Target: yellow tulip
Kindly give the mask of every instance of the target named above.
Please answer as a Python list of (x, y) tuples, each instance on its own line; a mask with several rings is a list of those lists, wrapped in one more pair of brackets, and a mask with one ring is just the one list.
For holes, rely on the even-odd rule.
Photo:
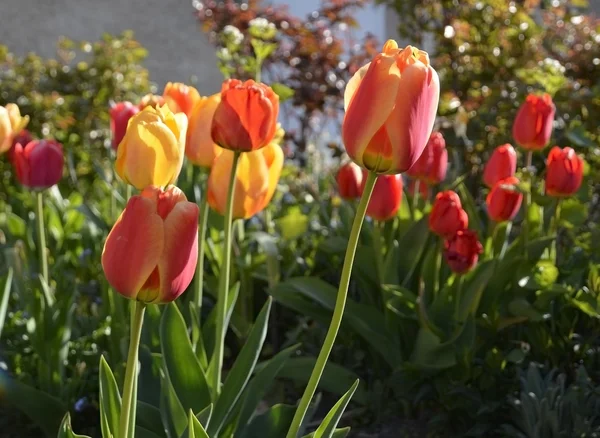
[(149, 106), (132, 117), (129, 122), (125, 135), (118, 148), (117, 157), (115, 167), (119, 176), (126, 182), (141, 190), (150, 185), (164, 187), (175, 182), (181, 170), (184, 157), (185, 140), (187, 127), (187, 118), (184, 113), (173, 114), (167, 105), (155, 108)]
[(19, 107), (15, 103), (10, 103), (5, 106), (0, 106), (0, 154), (6, 152), (11, 148), (14, 137), (18, 135), (27, 125), (29, 121), (29, 116), (21, 116)]

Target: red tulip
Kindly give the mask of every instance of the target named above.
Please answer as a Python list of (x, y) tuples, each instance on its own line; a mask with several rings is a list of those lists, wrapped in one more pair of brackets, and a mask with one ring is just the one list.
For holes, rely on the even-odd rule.
[[(376, 220), (385, 221), (395, 217), (401, 205), (403, 185), (402, 178), (400, 174), (394, 175), (382, 175), (377, 178), (367, 209), (366, 215)], [(361, 189), (362, 193), (366, 179), (366, 172), (365, 172)]]
[(553, 123), (555, 112), (555, 106), (551, 97), (547, 94), (540, 95), (529, 94), (517, 113), (512, 130), (513, 137), (518, 145), (528, 150), (541, 150), (546, 146), (550, 139), (553, 128)]
[(15, 168), (16, 176), (20, 183), (25, 186), (36, 189), (46, 189), (58, 183), (62, 177), (64, 160), (62, 145), (54, 140), (35, 140), (30, 142), (24, 147), (20, 143), (15, 145), (13, 156), (13, 164)]
[(468, 225), (468, 216), (465, 210), (462, 208), (460, 198), (456, 192), (449, 190), (437, 194), (429, 217), (429, 227), (431, 231), (442, 237), (448, 238), (454, 235), (457, 231), (466, 229)]
[(517, 156), (514, 148), (509, 144), (504, 144), (496, 148), (492, 154), (484, 169), (483, 178), (484, 183), (491, 189), (498, 181), (515, 175), (517, 163)]
[(32, 135), (27, 129), (23, 129), (20, 133), (13, 138), (12, 146), (7, 153), (8, 158), (11, 163), (14, 163), (14, 156), (15, 148), (17, 144), (26, 145), (30, 142), (34, 140)]
[(362, 169), (353, 162), (349, 162), (340, 167), (336, 177), (339, 193), (342, 198), (349, 200), (360, 198), (361, 194), (361, 188), (363, 177)]
[(500, 222), (512, 220), (517, 214), (520, 208), (523, 199), (523, 195), (518, 189), (519, 180), (515, 176), (498, 181), (489, 193), (486, 199), (487, 208), (489, 217), (496, 222)]
[(269, 86), (250, 80), (243, 82), (236, 79), (229, 79), (222, 84), (221, 99), (215, 111), (212, 121), (211, 133), (213, 141), (221, 147), (242, 152), (250, 152), (261, 148), (271, 143), (276, 133), (279, 108), (279, 98)]
[(551, 196), (558, 197), (570, 196), (577, 192), (581, 185), (583, 177), (583, 161), (575, 152), (572, 148), (568, 147), (561, 149), (556, 146), (551, 149), (546, 164), (546, 193)]
[(410, 169), (406, 172), (410, 177), (424, 181), (431, 185), (439, 184), (445, 179), (448, 165), (448, 155), (444, 138), (440, 132), (433, 132), (430, 137), (428, 142), (420, 157)]
[(140, 194), (130, 198), (125, 209), (113, 227), (106, 240), (102, 256), (102, 264), (107, 280), (116, 291), (127, 298), (148, 303), (167, 303), (173, 301), (184, 292), (192, 280), (197, 262), (198, 228), (198, 205), (188, 202), (183, 192), (176, 187), (170, 186), (165, 190), (149, 185)]
[(120, 102), (111, 107), (109, 111), (110, 117), (110, 126), (112, 134), (112, 149), (117, 150), (120, 143), (125, 135), (129, 120), (140, 111), (139, 107), (128, 101)]
[(444, 242), (444, 257), (447, 263), (453, 272), (460, 274), (466, 273), (474, 267), (477, 263), (479, 255), (483, 252), (483, 248), (478, 239), (477, 234), (473, 231), (465, 229), (457, 231), (455, 235)]

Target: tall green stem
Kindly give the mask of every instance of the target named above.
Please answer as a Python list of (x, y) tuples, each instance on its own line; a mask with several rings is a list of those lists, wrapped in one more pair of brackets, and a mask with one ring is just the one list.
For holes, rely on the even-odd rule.
[(134, 314), (132, 320), (131, 335), (127, 360), (120, 419), (120, 429), (119, 438), (127, 438), (130, 436), (129, 431), (130, 425), (135, 424), (135, 418), (130, 420), (130, 415), (136, 413), (132, 408), (133, 398), (136, 386), (138, 358), (138, 354), (144, 315), (146, 304), (142, 302), (136, 301), (135, 304)]
[(550, 258), (556, 262), (557, 256), (557, 242), (558, 236), (557, 234), (561, 211), (561, 199), (557, 198), (554, 212), (549, 232), (549, 235), (556, 234), (554, 241), (552, 243), (550, 251)]
[(204, 257), (205, 248), (204, 244), (207, 225), (208, 209), (208, 203), (206, 191), (205, 189), (204, 191), (200, 205), (200, 212), (199, 210), (200, 219), (198, 231), (198, 258), (196, 270), (196, 281), (194, 291), (194, 306), (197, 311), (199, 316), (201, 314), (200, 310), (202, 306), (203, 292)]
[(455, 306), (454, 317), (455, 321), (460, 322), (459, 320), (460, 314), (460, 304), (462, 299), (462, 295), (463, 283), (464, 278), (462, 274), (456, 274), (457, 276), (456, 280), (457, 284), (455, 295)]
[(440, 285), (440, 275), (442, 263), (443, 253), (443, 242), (441, 239), (437, 239), (436, 249), (435, 268), (434, 276), (433, 281), (434, 281), (433, 286), (433, 290), (434, 298), (439, 293)]
[(374, 220), (373, 225), (373, 246), (375, 253), (375, 257), (378, 279), (380, 284), (384, 284), (384, 250), (382, 245), (381, 232), (381, 226), (384, 224)]
[(498, 259), (501, 260), (503, 259), (505, 254), (508, 247), (509, 239), (512, 227), (512, 221), (509, 221), (506, 226), (505, 228), (505, 232), (503, 244), (499, 255)]
[(529, 150), (526, 156), (526, 163), (525, 165), (527, 178), (529, 182), (530, 187), (525, 196), (524, 210), (523, 229), (523, 233), (524, 253), (527, 258), (527, 248), (529, 241), (529, 210), (531, 203), (531, 193), (533, 189), (533, 180), (532, 175), (530, 169), (532, 165), (532, 161), (533, 151)]
[(316, 390), (321, 377), (330, 354), (342, 321), (352, 269), (353, 263), (361, 229), (371, 195), (378, 175), (369, 171), (361, 199), (358, 205), (351, 231), (348, 243), (339, 285), (333, 316), (322, 347), (319, 354), (309, 380), (286, 437), (289, 438), (296, 438), (313, 396)]
[(37, 246), (39, 258), (39, 266), (40, 272), (47, 285), (49, 282), (48, 265), (46, 245), (46, 238), (44, 221), (43, 210), (43, 191), (36, 191), (36, 203), (35, 210), (38, 244)]
[(214, 352), (209, 367), (209, 375), (213, 377), (212, 387), (215, 394), (220, 393), (221, 372), (223, 361), (224, 341), (227, 328), (225, 325), (229, 288), (230, 266), (232, 246), (232, 218), (233, 212), (235, 180), (237, 171), (238, 164), (241, 152), (235, 150), (229, 182), (227, 202), (224, 220), (224, 239), (223, 256), (221, 265), (217, 304), (216, 323)]
[(413, 191), (412, 208), (414, 213), (418, 207), (418, 204), (420, 196), (420, 188), (421, 180), (417, 179), (414, 184)]

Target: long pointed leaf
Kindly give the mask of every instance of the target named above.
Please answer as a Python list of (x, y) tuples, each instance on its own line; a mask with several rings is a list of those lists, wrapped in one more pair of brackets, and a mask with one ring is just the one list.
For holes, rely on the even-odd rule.
[(202, 425), (194, 415), (190, 409), (189, 413), (188, 434), (188, 438), (210, 438), (206, 431)]
[[(118, 436), (121, 407), (121, 396), (115, 379), (112, 370), (102, 355), (101, 357), (99, 374), (100, 386), (99, 400), (100, 398), (100, 414), (101, 418), (105, 418), (106, 422), (101, 422), (103, 436)], [(103, 426), (108, 426), (109, 430), (105, 430)]]
[(7, 312), (12, 283), (13, 275), (13, 269), (11, 266), (8, 271), (8, 274), (4, 283), (4, 287), (2, 289), (2, 294), (0, 297), (0, 339), (2, 332)]
[(70, 415), (68, 412), (64, 417), (59, 429), (58, 433), (57, 438), (91, 438), (87, 436), (75, 434), (72, 429)]
[(341, 417), (351, 399), (359, 384), (359, 380), (356, 380), (352, 386), (333, 407), (329, 412), (315, 432), (314, 438), (332, 438), (333, 435)]

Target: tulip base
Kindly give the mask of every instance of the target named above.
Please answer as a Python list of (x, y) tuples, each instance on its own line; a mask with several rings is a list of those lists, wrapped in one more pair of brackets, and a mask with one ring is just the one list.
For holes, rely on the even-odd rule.
[(318, 385), (339, 330), (344, 312), (354, 259), (363, 222), (372, 192), (377, 178), (377, 173), (369, 172), (364, 186), (363, 193), (357, 208), (350, 235), (345, 256), (341, 277), (332, 319), (323, 344), (317, 359), (306, 388), (297, 409), (286, 438), (296, 438), (301, 425)]

